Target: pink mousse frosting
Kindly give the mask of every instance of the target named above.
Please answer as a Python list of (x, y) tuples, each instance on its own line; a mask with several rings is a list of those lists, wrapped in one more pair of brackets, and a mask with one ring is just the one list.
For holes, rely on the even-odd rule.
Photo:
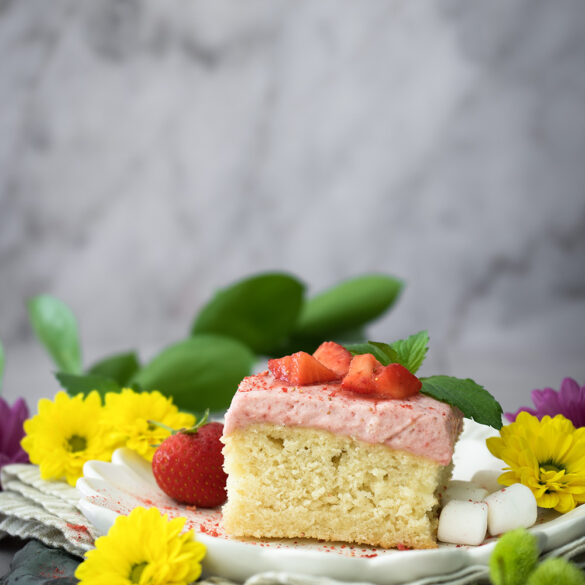
[(275, 378), (267, 371), (243, 379), (225, 416), (224, 432), (226, 436), (239, 429), (258, 423), (315, 428), (347, 436), (372, 444), (383, 444), (393, 449), (405, 451), (432, 459), (443, 465), (451, 462), (455, 443), (462, 427), (462, 415), (459, 410), (421, 394), (402, 400), (366, 396), (342, 390), (339, 383), (322, 384), (307, 386), (293, 386)]

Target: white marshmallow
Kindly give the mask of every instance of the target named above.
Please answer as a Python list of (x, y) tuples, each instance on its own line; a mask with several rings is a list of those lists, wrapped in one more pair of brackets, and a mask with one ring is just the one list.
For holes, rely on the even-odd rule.
[(441, 501), (444, 507), (450, 500), (467, 500), (475, 502), (483, 501), (488, 494), (488, 491), (474, 482), (462, 480), (451, 480), (447, 485), (447, 487), (441, 497)]
[(478, 545), (482, 543), (486, 536), (488, 517), (488, 505), (484, 502), (476, 502), (456, 500), (452, 500), (443, 507), (439, 518), (438, 531), (438, 539), (443, 542), (455, 544), (470, 545)]
[(527, 528), (531, 526), (536, 522), (537, 516), (537, 505), (536, 500), (531, 490), (522, 484), (517, 483), (493, 493), (488, 496), (485, 501), (488, 506), (488, 530), (490, 534), (495, 536), (516, 528)]
[(503, 472), (502, 470), (480, 470), (475, 473), (472, 478), (471, 481), (486, 489), (490, 493), (500, 490), (503, 486), (498, 481), (498, 479)]

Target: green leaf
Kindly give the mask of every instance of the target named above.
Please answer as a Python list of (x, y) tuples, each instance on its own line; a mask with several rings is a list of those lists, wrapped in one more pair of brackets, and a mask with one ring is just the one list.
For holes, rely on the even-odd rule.
[(3, 346), (0, 340), (0, 392), (2, 389), (2, 383), (4, 370), (5, 362), (5, 356)]
[(359, 329), (364, 325), (379, 317), (391, 307), (398, 297), (403, 287), (403, 282), (395, 277), (374, 274), (361, 276), (344, 281), (308, 300), (304, 306), (297, 326), (294, 332), (294, 336), (300, 339), (307, 338), (325, 340), (335, 338), (347, 331)]
[(121, 388), (119, 384), (113, 379), (101, 376), (93, 375), (79, 375), (62, 372), (57, 372), (55, 376), (62, 386), (69, 394), (73, 396), (80, 393), (87, 394), (96, 389), (103, 397), (108, 392), (118, 392)]
[(81, 352), (78, 331), (77, 322), (72, 312), (65, 303), (54, 297), (46, 294), (34, 297), (28, 301), (28, 311), (31, 324), (38, 338), (45, 346), (60, 371), (79, 375), (82, 371)]
[(394, 353), (390, 345), (381, 343), (369, 341), (360, 343), (346, 344), (345, 347), (354, 355), (370, 353), (383, 365), (387, 365), (393, 362)]
[(466, 418), (470, 418), (479, 423), (491, 426), (497, 429), (502, 428), (502, 408), (492, 395), (471, 379), (462, 379), (441, 375), (437, 375), (425, 378), (421, 378), (422, 384), (421, 392), (436, 399), (447, 403), (460, 409)]
[(303, 303), (304, 285), (294, 277), (283, 273), (266, 273), (247, 278), (217, 292), (207, 305), (200, 311), (192, 327), (192, 334), (212, 333), (237, 339), (252, 349), (255, 353), (269, 355), (283, 343), (295, 326)]
[(539, 551), (536, 537), (523, 528), (519, 528), (508, 532), (500, 537), (489, 560), (490, 577), (494, 585), (524, 585), (528, 576), (532, 572), (538, 561)]
[(81, 560), (61, 550), (51, 548), (36, 540), (30, 540), (23, 548), (16, 552), (11, 562), (11, 571), (4, 576), (0, 578), (0, 585), (76, 585), (79, 581), (73, 576)]
[(228, 407), (240, 381), (251, 372), (255, 357), (250, 349), (235, 339), (211, 334), (200, 334), (170, 346), (164, 350), (145, 366), (132, 378), (131, 382), (137, 383), (145, 390), (158, 390), (162, 393), (173, 398), (176, 405), (181, 409), (193, 412), (200, 412), (208, 408), (212, 411), (223, 410)]
[(126, 352), (106, 357), (95, 364), (88, 370), (87, 374), (113, 379), (121, 386), (125, 386), (134, 374), (139, 370), (140, 366), (137, 356), (135, 352)]
[(429, 338), (427, 330), (424, 330), (410, 336), (406, 339), (397, 341), (392, 343), (391, 347), (396, 356), (395, 361), (408, 369), (411, 373), (415, 374), (422, 364), (426, 356), (428, 349)]
[(398, 363), (402, 365), (415, 375), (425, 358), (428, 348), (428, 335), (427, 331), (422, 331), (409, 337), (404, 340), (399, 340), (390, 344), (372, 341), (362, 343), (350, 344), (346, 346), (351, 353), (356, 354), (372, 353), (382, 365), (387, 365), (391, 363)]

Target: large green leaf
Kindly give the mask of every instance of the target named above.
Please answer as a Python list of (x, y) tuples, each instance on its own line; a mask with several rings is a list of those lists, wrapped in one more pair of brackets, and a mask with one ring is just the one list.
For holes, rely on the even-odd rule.
[(208, 408), (212, 411), (223, 410), (228, 407), (241, 379), (250, 374), (255, 360), (254, 354), (244, 345), (235, 339), (211, 334), (199, 334), (166, 348), (134, 375), (130, 382), (136, 383), (144, 390), (158, 390), (164, 394), (172, 397), (179, 408), (193, 412), (201, 412)]
[(80, 374), (82, 370), (81, 351), (77, 322), (75, 316), (66, 304), (60, 300), (48, 294), (43, 294), (32, 298), (28, 302), (28, 308), (29, 318), (34, 331), (46, 348), (60, 371), (75, 374)]
[(61, 386), (72, 396), (80, 393), (87, 394), (95, 389), (102, 397), (108, 392), (119, 392), (121, 389), (120, 385), (113, 379), (106, 377), (94, 375), (78, 375), (61, 372), (54, 374)]
[(126, 385), (133, 375), (139, 370), (140, 366), (136, 353), (132, 351), (109, 356), (103, 359), (93, 365), (87, 372), (88, 374), (112, 379), (122, 386)]
[(12, 560), (10, 571), (0, 579), (0, 585), (76, 585), (79, 581), (73, 576), (81, 560), (61, 550), (50, 548), (35, 540), (30, 540), (21, 550), (17, 551)]
[(304, 285), (291, 275), (280, 273), (265, 273), (247, 278), (217, 292), (207, 305), (200, 311), (192, 327), (192, 334), (214, 333), (239, 340), (258, 354), (270, 354), (290, 334), (296, 323), (303, 303)]
[(366, 324), (379, 317), (391, 307), (398, 297), (403, 287), (403, 282), (395, 277), (378, 274), (370, 274), (348, 279), (308, 300), (304, 306), (294, 334), (298, 339), (339, 339), (346, 331), (359, 330)]

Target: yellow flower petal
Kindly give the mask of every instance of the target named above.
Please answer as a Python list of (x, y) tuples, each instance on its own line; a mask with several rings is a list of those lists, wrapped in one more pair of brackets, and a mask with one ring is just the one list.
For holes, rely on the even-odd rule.
[(138, 583), (142, 585), (186, 585), (196, 580), (201, 574), (201, 563), (206, 551), (205, 546), (195, 540), (192, 531), (182, 532), (186, 520), (179, 518), (170, 520), (156, 509), (135, 508), (127, 517), (118, 517), (106, 536), (98, 538), (95, 543), (95, 548), (87, 553), (84, 561), (78, 566), (75, 575), (80, 581), (80, 585), (125, 584)]
[(39, 465), (42, 478), (48, 480), (66, 480), (69, 484), (74, 486), (77, 480), (81, 476), (84, 463), (89, 460), (110, 460), (112, 451), (107, 442), (107, 432), (102, 423), (102, 412), (101, 397), (94, 391), (85, 396), (79, 394), (72, 397), (61, 391), (57, 393), (53, 401), (46, 399), (41, 399), (38, 404), (38, 414), (24, 422), (25, 437), (21, 441), (22, 448), (27, 452), (32, 463)]
[(540, 507), (551, 508), (563, 513), (573, 509), (577, 504), (585, 502), (585, 428), (576, 429), (571, 421), (560, 415), (553, 417), (545, 416), (541, 420), (525, 411), (518, 415), (515, 422), (505, 426), (500, 431), (500, 436), (487, 439), (486, 444), (491, 453), (505, 462), (508, 470), (499, 477), (499, 482), (506, 486), (519, 481), (531, 489)]
[(154, 421), (176, 430), (194, 425), (195, 419), (193, 415), (179, 411), (170, 398), (163, 396), (159, 391), (145, 392), (138, 393), (126, 387), (120, 393), (106, 393), (104, 410), (106, 418), (111, 428), (110, 439), (114, 448), (125, 446), (135, 451), (148, 460), (152, 460), (156, 446), (169, 436), (170, 432), (149, 422)]

